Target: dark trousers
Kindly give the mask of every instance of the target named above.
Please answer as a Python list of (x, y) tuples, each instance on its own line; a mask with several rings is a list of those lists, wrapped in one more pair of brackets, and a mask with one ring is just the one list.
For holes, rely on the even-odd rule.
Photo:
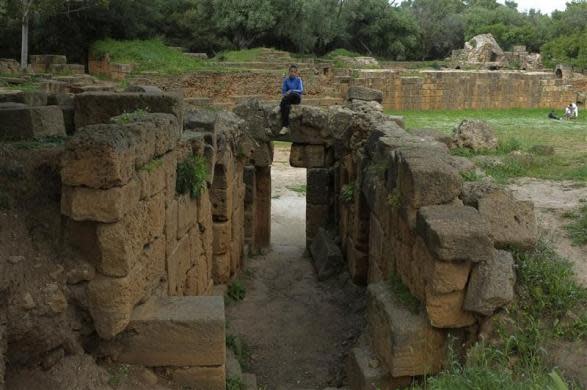
[(290, 93), (289, 95), (285, 95), (282, 99), (280, 105), (282, 124), (283, 127), (289, 127), (289, 118), (291, 109), (291, 105), (296, 104), (300, 104), (301, 100), (301, 96), (295, 93)]

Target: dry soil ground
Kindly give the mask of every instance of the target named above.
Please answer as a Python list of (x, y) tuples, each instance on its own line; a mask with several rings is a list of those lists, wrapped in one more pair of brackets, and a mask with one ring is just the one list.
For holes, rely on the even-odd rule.
[(309, 257), (305, 254), (305, 194), (299, 191), (306, 182), (306, 170), (290, 168), (288, 161), (289, 149), (277, 146), (274, 165), (272, 169), (273, 187), (272, 216), (272, 249), (266, 254), (249, 259), (245, 279), (247, 294), (244, 301), (227, 306), (227, 314), (230, 333), (240, 336), (250, 348), (251, 353), (247, 370), (256, 374), (260, 385), (269, 390), (294, 388), (317, 389), (340, 385), (343, 379), (344, 360), (348, 351), (364, 326), (364, 289), (353, 285), (346, 274), (327, 282), (318, 282)]

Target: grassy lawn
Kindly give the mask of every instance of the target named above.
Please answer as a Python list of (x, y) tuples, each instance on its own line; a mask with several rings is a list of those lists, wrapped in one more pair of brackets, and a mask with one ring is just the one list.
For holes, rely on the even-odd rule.
[[(404, 115), (408, 128), (429, 128), (438, 130), (446, 134), (451, 134), (454, 127), (464, 119), (479, 119), (487, 121), (496, 131), (501, 146), (497, 152), (476, 153), (482, 155), (497, 155), (502, 157), (502, 164), (483, 166), (486, 172), (502, 182), (514, 177), (532, 177), (557, 180), (566, 179), (587, 182), (587, 117), (582, 114), (578, 120), (570, 121), (557, 121), (546, 118), (550, 110), (542, 109), (510, 109), (507, 110), (416, 111), (396, 112), (388, 110), (389, 114)], [(513, 151), (529, 152), (534, 145), (547, 145), (555, 147), (555, 154), (551, 156), (542, 156), (529, 153), (509, 154)], [(474, 154), (463, 151), (454, 151), (454, 153), (474, 158)]]
[(135, 72), (153, 71), (163, 74), (178, 74), (187, 73), (192, 71), (211, 70), (217, 70), (209, 62), (189, 57), (177, 50), (166, 46), (162, 41), (156, 39), (148, 40), (136, 40), (120, 41), (109, 39), (95, 42), (91, 49), (92, 54), (98, 58), (101, 58), (108, 54), (113, 62), (118, 63), (132, 64), (135, 65)]

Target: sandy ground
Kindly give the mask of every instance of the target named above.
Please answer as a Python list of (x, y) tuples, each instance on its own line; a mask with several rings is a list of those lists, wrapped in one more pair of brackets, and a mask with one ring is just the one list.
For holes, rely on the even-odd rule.
[(306, 183), (306, 169), (292, 169), (287, 162), (288, 150), (276, 149), (275, 163), (272, 170), (273, 188), (272, 215), (272, 249), (265, 255), (249, 259), (245, 279), (247, 294), (243, 302), (227, 306), (227, 316), (230, 334), (239, 335), (251, 349), (251, 356), (247, 370), (257, 375), (259, 385), (269, 390), (294, 388), (317, 389), (341, 385), (344, 379), (344, 361), (349, 350), (365, 324), (363, 315), (365, 304), (364, 289), (353, 285), (347, 274), (323, 283), (317, 281), (310, 259), (305, 253), (305, 195), (290, 190), (286, 187), (298, 187)]
[(587, 186), (568, 181), (559, 182), (526, 178), (514, 182), (509, 187), (515, 194), (517, 198), (534, 202), (537, 220), (542, 236), (553, 244), (559, 254), (569, 259), (574, 265), (577, 280), (587, 288), (587, 245), (577, 246), (570, 241), (564, 228), (570, 221), (562, 216), (567, 212), (576, 210), (580, 205), (582, 200), (587, 201)]

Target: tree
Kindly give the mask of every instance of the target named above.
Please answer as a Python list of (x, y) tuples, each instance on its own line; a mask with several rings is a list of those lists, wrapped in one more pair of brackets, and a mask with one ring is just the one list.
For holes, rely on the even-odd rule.
[(270, 0), (214, 0), (213, 4), (215, 12), (214, 17), (214, 21), (220, 30), (230, 37), (234, 45), (239, 49), (249, 48), (251, 44), (260, 38), (274, 27), (275, 23), (275, 11)]

